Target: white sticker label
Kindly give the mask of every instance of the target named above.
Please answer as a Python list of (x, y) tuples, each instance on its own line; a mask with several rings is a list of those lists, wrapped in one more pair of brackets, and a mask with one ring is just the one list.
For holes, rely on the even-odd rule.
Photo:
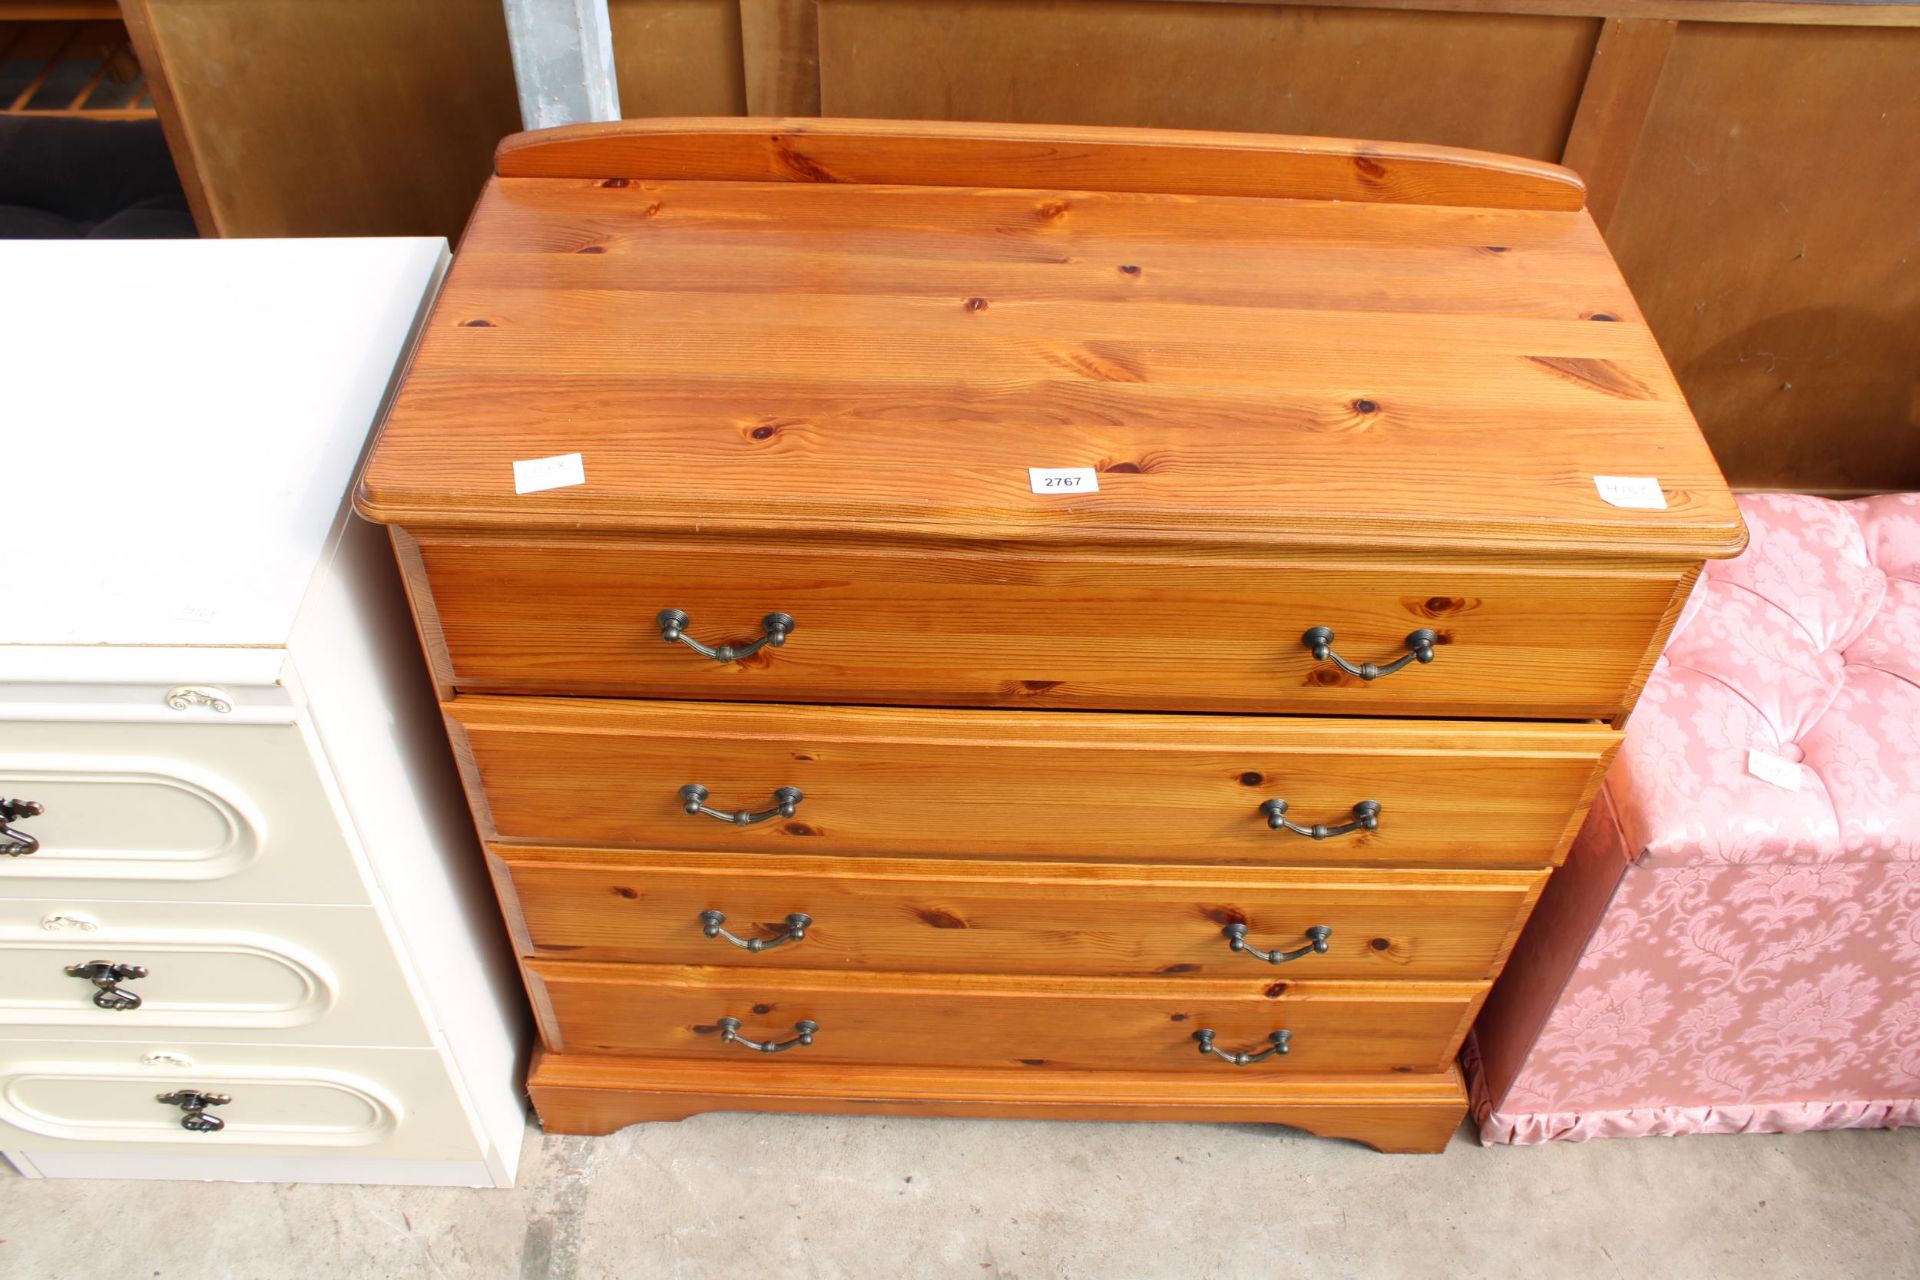
[(1032, 493), (1047, 494), (1097, 492), (1099, 488), (1097, 474), (1092, 467), (1073, 467), (1069, 468), (1029, 468), (1030, 485)]
[(1606, 502), (1618, 508), (1653, 510), (1666, 510), (1668, 504), (1657, 478), (1629, 476), (1595, 476), (1594, 481), (1600, 497)]
[(582, 484), (585, 480), (582, 454), (575, 453), (538, 459), (513, 461), (516, 494), (525, 494)]
[(1787, 790), (1799, 791), (1802, 779), (1802, 770), (1800, 765), (1782, 758), (1756, 750), (1749, 750), (1747, 760), (1747, 770), (1752, 776)]

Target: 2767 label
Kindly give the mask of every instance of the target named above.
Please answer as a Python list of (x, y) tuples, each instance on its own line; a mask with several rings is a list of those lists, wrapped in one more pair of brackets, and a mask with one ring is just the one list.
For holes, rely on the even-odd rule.
[(1052, 468), (1037, 468), (1029, 468), (1031, 492), (1038, 494), (1072, 494), (1096, 492), (1100, 489), (1096, 471), (1090, 467)]

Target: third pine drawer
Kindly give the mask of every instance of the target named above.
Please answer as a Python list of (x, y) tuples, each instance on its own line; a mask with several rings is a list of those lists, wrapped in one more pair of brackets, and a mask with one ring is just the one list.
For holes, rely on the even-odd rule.
[(1198, 867), (642, 852), (495, 845), (495, 867), (520, 949), (528, 958), (769, 969), (1086, 975), (1100, 977), (1258, 978), (1263, 973), (1302, 979), (1466, 981), (1489, 980), (1503, 961), (1548, 873), (1541, 869), (1429, 870)]
[(720, 851), (1276, 864), (1542, 866), (1558, 863), (1619, 736), (1598, 725), (980, 711), (460, 697), (446, 707), (458, 748), (472, 757), (476, 807), (492, 837), (509, 841)]

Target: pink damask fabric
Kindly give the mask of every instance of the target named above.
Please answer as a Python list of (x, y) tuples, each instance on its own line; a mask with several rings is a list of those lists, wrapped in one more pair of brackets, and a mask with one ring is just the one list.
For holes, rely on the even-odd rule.
[[(1526, 999), (1491, 1000), (1469, 1060), (1483, 1140), (1492, 1143), (1646, 1133), (1769, 1131), (1920, 1123), (1920, 494), (1842, 503), (1780, 494), (1741, 498), (1752, 542), (1739, 560), (1708, 566), (1634, 714), (1619, 758), (1538, 918), (1561, 937), (1524, 939), (1513, 965), (1550, 958), (1582, 901), (1607, 902), (1567, 983), (1541, 1022)], [(1790, 766), (1772, 782), (1749, 771), (1753, 749)]]

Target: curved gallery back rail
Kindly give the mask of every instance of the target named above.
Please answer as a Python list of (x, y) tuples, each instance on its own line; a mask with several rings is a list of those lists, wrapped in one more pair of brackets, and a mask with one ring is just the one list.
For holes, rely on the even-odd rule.
[[(358, 505), (393, 534), (544, 1039), (530, 1089), (549, 1130), (588, 1133), (715, 1109), (1270, 1121), (1405, 1151), (1441, 1148), (1466, 1106), (1452, 1057), (1546, 877), (1562, 856), (1699, 566), (1744, 544), (1733, 501), (1566, 170), (1446, 149), (1246, 135), (843, 121), (691, 120), (576, 127), (508, 139), (362, 479)], [(516, 485), (516, 464), (543, 460), (560, 480)]]

